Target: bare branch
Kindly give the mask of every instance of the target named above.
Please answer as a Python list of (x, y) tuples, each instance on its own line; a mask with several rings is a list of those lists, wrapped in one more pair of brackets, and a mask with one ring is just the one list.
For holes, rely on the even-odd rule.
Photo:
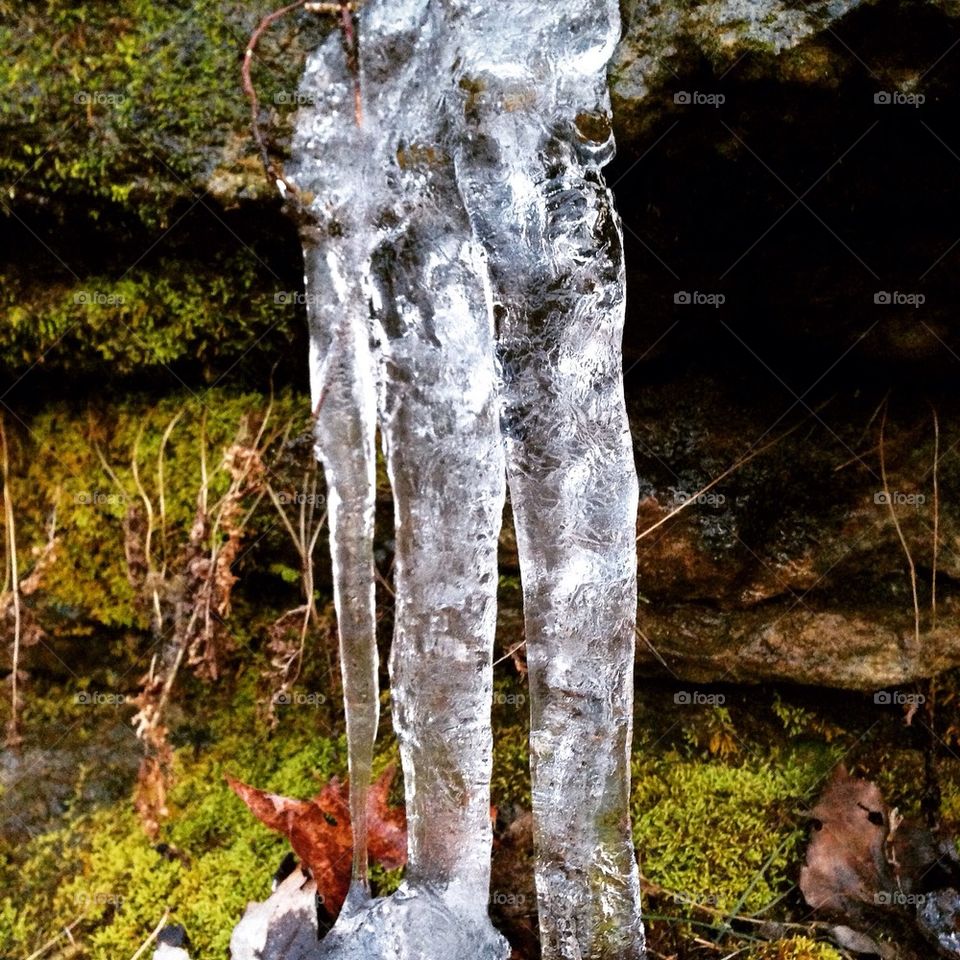
[(355, 122), (358, 127), (362, 124), (362, 101), (360, 81), (358, 38), (353, 13), (356, 4), (349, 2), (308, 2), (304, 0), (295, 1), (263, 17), (251, 35), (245, 51), (241, 72), (243, 90), (250, 104), (251, 126), (262, 164), (267, 175), (277, 186), (285, 199), (289, 199), (303, 214), (309, 215), (309, 211), (300, 199), (300, 189), (286, 177), (281, 165), (275, 162), (271, 156), (260, 125), (260, 103), (252, 77), (252, 62), (260, 39), (271, 26), (288, 14), (300, 8), (312, 13), (339, 16), (348, 68), (354, 80), (354, 106)]
[(249, 39), (245, 53), (241, 72), (243, 89), (250, 103), (253, 135), (257, 145), (265, 172), (278, 186), (282, 185), (295, 199), (299, 194), (298, 188), (286, 179), (282, 171), (274, 163), (270, 155), (260, 127), (259, 116), (259, 100), (252, 80), (251, 71), (252, 60), (258, 43), (262, 35), (278, 20), (289, 13), (305, 5), (306, 0), (294, 0), (296, 1), (263, 17)]
[(919, 648), (920, 638), (920, 613), (916, 569), (912, 554), (907, 543), (899, 521), (888, 484), (885, 459), (885, 442), (884, 437), (887, 411), (884, 407), (880, 425), (879, 448), (879, 459), (883, 491), (887, 505), (909, 568), (914, 616), (914, 630), (915, 644)]
[(22, 740), (19, 731), (19, 663), (22, 627), (17, 547), (12, 494), (10, 488), (9, 453), (3, 417), (0, 417), (0, 449), (2, 449), (2, 468), (4, 515), (6, 531), (7, 558), (10, 578), (14, 623), (11, 680), (11, 715), (7, 731), (6, 742), (9, 747), (17, 746)]
[(165, 491), (164, 460), (165, 449), (174, 428), (184, 413), (182, 408), (168, 423), (162, 436), (158, 452), (157, 471), (158, 501), (160, 520), (161, 547), (163, 563), (165, 568), (167, 556), (167, 543)]

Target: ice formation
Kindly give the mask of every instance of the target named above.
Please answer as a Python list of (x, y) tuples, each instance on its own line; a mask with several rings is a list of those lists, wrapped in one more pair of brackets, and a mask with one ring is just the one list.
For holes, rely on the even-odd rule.
[[(310, 374), (317, 454), (323, 465), (327, 484), (329, 530), (349, 754), (350, 804), (354, 835), (352, 882), (347, 902), (363, 901), (367, 894), (366, 805), (378, 718), (378, 661), (375, 628), (373, 550), (375, 469), (376, 392), (374, 363), (368, 332), (366, 270), (370, 251), (366, 193), (356, 189), (366, 178), (367, 130), (341, 118), (352, 102), (353, 79), (340, 46), (328, 42), (308, 73), (315, 117), (298, 149), (298, 156), (322, 155), (324, 161), (292, 172), (309, 183), (323, 200), (313, 205), (313, 221), (303, 229), (306, 297), (310, 329)], [(349, 169), (356, 180), (342, 177), (342, 169)]]
[[(544, 960), (635, 960), (643, 955), (638, 876), (630, 835), (628, 804), (636, 570), (634, 539), (637, 490), (622, 388), (623, 275), (619, 224), (599, 171), (613, 151), (605, 68), (619, 34), (617, 0), (513, 0), (491, 5), (467, 0), (368, 0), (359, 10), (361, 123), (356, 123), (353, 76), (339, 36), (331, 36), (306, 64), (289, 175), (313, 214), (304, 238), (317, 449), (327, 475), (356, 831), (354, 885), (343, 912), (316, 955), (334, 960), (502, 960), (510, 951), (486, 918), (489, 889), (492, 650), (496, 604), (498, 534), (508, 477), (522, 565), (532, 708), (531, 745), (538, 896)], [(401, 891), (383, 900), (369, 900), (362, 821), (377, 714), (372, 562), (374, 431), (379, 422), (395, 502), (397, 599), (390, 665), (394, 719), (403, 761), (409, 828), (409, 865)]]
[(497, 317), (508, 475), (522, 569), (531, 705), (531, 752), (536, 876), (544, 958), (631, 958), (643, 955), (638, 876), (628, 816), (636, 578), (635, 525), (638, 490), (623, 394), (621, 349), (624, 287), (620, 226), (599, 170), (614, 152), (605, 69), (620, 34), (616, 1), (566, 0), (550, 4), (510, 3), (510, 31), (501, 30), (502, 6), (469, 4), (461, 27), (460, 88), (467, 91), (464, 112), (468, 126), (455, 154), (459, 184), (476, 233), (486, 250)]

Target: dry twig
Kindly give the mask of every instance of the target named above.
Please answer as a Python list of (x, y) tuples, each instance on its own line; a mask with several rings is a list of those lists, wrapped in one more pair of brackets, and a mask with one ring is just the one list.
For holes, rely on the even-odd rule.
[(4, 589), (9, 582), (11, 594), (14, 619), (14, 629), (12, 649), (11, 688), (11, 713), (6, 735), (6, 744), (11, 747), (16, 747), (23, 741), (19, 731), (19, 667), (22, 619), (16, 535), (12, 493), (10, 487), (9, 453), (4, 422), (0, 417), (0, 470), (2, 468), (4, 516), (6, 536), (6, 569), (8, 577)]
[(902, 548), (908, 564), (914, 615), (914, 631), (915, 649), (919, 649), (920, 637), (920, 613), (916, 567), (896, 512), (889, 487), (886, 469), (885, 452), (885, 429), (887, 412), (884, 407), (880, 425), (879, 446), (879, 458), (882, 486), (885, 500)]

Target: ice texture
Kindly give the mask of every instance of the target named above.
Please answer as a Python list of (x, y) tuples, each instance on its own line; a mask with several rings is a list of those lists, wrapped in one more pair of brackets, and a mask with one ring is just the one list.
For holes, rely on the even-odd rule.
[[(323, 165), (292, 166), (291, 176), (308, 180), (319, 201), (312, 204), (313, 222), (302, 229), (305, 267), (305, 286), (310, 332), (310, 375), (316, 449), (326, 476), (329, 529), (349, 753), (350, 807), (355, 839), (350, 900), (367, 896), (367, 842), (366, 811), (379, 709), (378, 662), (375, 627), (373, 546), (375, 481), (376, 388), (374, 359), (371, 350), (366, 307), (370, 234), (366, 194), (357, 191), (355, 178), (365, 179), (367, 129), (341, 119), (345, 110), (352, 107), (352, 79), (339, 38), (331, 38), (308, 65), (303, 84), (314, 99), (311, 125), (299, 125), (295, 158), (323, 155)], [(349, 165), (353, 178), (342, 177), (343, 165)]]
[(635, 613), (637, 596), (635, 531), (638, 490), (623, 392), (621, 347), (624, 313), (624, 282), (620, 225), (599, 169), (612, 157), (613, 143), (605, 67), (620, 34), (617, 0), (556, 0), (548, 5), (514, 2), (505, 6), (462, 3), (458, 89), (463, 90), (466, 128), (455, 155), (459, 185), (476, 233), (486, 251), (497, 323), (508, 475), (522, 573), (531, 704), (531, 761), (536, 877), (543, 958), (631, 959), (644, 955), (637, 872), (628, 813)]
[[(496, 615), (497, 541), (508, 479), (522, 566), (532, 709), (531, 745), (538, 896), (544, 960), (638, 960), (645, 950), (628, 810), (636, 572), (634, 545), (637, 489), (622, 389), (623, 272), (620, 227), (599, 170), (613, 152), (605, 68), (620, 32), (616, 0), (481, 3), (468, 0), (368, 0), (359, 9), (361, 124), (356, 123), (353, 78), (339, 36), (333, 34), (306, 64), (288, 174), (314, 221), (303, 229), (317, 446), (330, 486), (331, 535), (347, 717), (356, 850), (352, 894), (316, 956), (338, 960), (501, 960), (510, 952), (489, 922), (492, 647)], [(400, 891), (372, 902), (365, 883), (364, 802), (377, 715), (372, 562), (374, 431), (378, 421), (394, 498), (396, 537), (396, 610), (390, 662), (393, 716), (403, 763), (409, 831), (409, 865)]]
[[(442, 41), (443, 11), (436, 2), (368, 3), (361, 12), (363, 124), (354, 123), (353, 83), (337, 36), (309, 58), (301, 87), (302, 100), (288, 175), (308, 201), (315, 223), (303, 231), (319, 453), (328, 475), (352, 494), (344, 537), (333, 536), (339, 609), (358, 612), (354, 630), (341, 624), (345, 698), (361, 719), (348, 728), (351, 771), (368, 772), (370, 735), (376, 726), (368, 696), (376, 687), (368, 668), (368, 506), (372, 508), (372, 397), (376, 395), (382, 441), (395, 503), (395, 628), (390, 660), (393, 717), (403, 763), (409, 838), (407, 876), (401, 892), (373, 903), (363, 885), (356, 883), (334, 929), (320, 946), (318, 956), (342, 958), (505, 958), (510, 950), (487, 919), (491, 837), (490, 811), (492, 650), (496, 616), (497, 546), (505, 493), (504, 451), (500, 435), (492, 319), (481, 255), (455, 182), (446, 112), (438, 107), (438, 48)], [(350, 592), (359, 588), (363, 601), (355, 609)]]

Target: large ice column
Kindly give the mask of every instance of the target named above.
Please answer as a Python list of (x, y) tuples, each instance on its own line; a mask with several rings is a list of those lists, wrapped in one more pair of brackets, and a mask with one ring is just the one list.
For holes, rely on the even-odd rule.
[(374, 315), (379, 343), (382, 435), (394, 497), (396, 536), (396, 603), (391, 665), (394, 721), (405, 775), (409, 839), (408, 884), (440, 890), (465, 913), (486, 918), (491, 840), (489, 797), (491, 754), (492, 647), (496, 616), (497, 544), (504, 499), (504, 460), (499, 427), (492, 322), (479, 252), (459, 197), (451, 160), (450, 130), (445, 118), (451, 70), (445, 58), (447, 26), (436, 3), (375, 0), (362, 9), (364, 81), (378, 92), (370, 118), (387, 142), (385, 176), (392, 192), (388, 220), (392, 225), (373, 257)]
[(500, 959), (506, 947), (488, 923), (491, 657), (496, 586), (496, 543), (504, 491), (502, 425), (523, 569), (532, 700), (532, 762), (537, 870), (544, 957), (632, 960), (644, 954), (638, 883), (628, 813), (633, 634), (636, 598), (634, 535), (636, 484), (622, 390), (623, 279), (619, 227), (599, 171), (612, 152), (604, 68), (617, 36), (616, 0), (556, 0), (550, 6), (519, 0), (493, 6), (465, 0), (368, 0), (359, 13), (364, 127), (353, 124), (353, 81), (336, 38), (310, 60), (302, 89), (317, 100), (299, 118), (291, 174), (310, 200), (317, 224), (305, 234), (319, 448), (333, 485), (339, 602), (348, 622), (344, 656), (346, 697), (358, 706), (351, 727), (351, 767), (361, 771), (376, 721), (368, 558), (372, 457), (372, 383), (379, 383), (379, 414), (395, 500), (397, 533), (396, 624), (391, 660), (394, 714), (404, 767), (410, 830), (409, 875), (398, 895), (368, 904), (359, 884), (320, 954), (339, 960)]
[[(314, 353), (315, 383), (326, 382), (338, 357), (365, 375), (362, 338), (336, 332), (357, 330), (358, 306), (367, 312), (379, 392), (380, 425), (394, 497), (396, 530), (395, 631), (390, 660), (394, 719), (404, 769), (409, 837), (407, 879), (397, 895), (374, 903), (353, 896), (319, 950), (324, 958), (415, 960), (501, 960), (509, 949), (487, 920), (491, 838), (490, 808), (492, 657), (497, 579), (496, 551), (506, 485), (492, 325), (486, 277), (454, 176), (447, 110), (452, 74), (442, 6), (426, 0), (370, 0), (360, 10), (363, 133), (350, 133), (342, 102), (353, 85), (328, 73), (340, 54), (330, 44), (309, 63), (303, 91), (317, 99), (316, 114), (300, 119), (292, 169), (301, 190), (319, 191), (313, 203), (336, 228), (307, 234)], [(321, 451), (337, 449), (330, 473), (367, 464), (367, 385), (352, 392), (343, 378), (345, 423), (331, 411), (332, 440)], [(319, 386), (318, 430), (329, 401)], [(326, 102), (332, 89), (341, 99), (340, 109)], [(344, 674), (347, 699), (355, 692), (351, 678)], [(350, 450), (349, 432), (363, 453)]]
[(373, 549), (375, 474), (376, 387), (368, 324), (368, 266), (372, 241), (368, 220), (369, 194), (362, 189), (369, 136), (355, 123), (352, 76), (339, 37), (334, 36), (309, 59), (299, 91), (305, 106), (299, 111), (289, 177), (300, 189), (301, 202), (308, 206), (309, 220), (302, 225), (308, 319), (310, 328), (310, 375), (317, 455), (323, 464), (327, 483), (328, 516), (349, 756), (351, 818), (354, 832), (353, 880), (349, 899), (363, 901), (368, 896), (366, 806), (378, 720), (378, 663), (375, 622)]
[(644, 956), (638, 877), (628, 812), (636, 578), (635, 529), (637, 485), (623, 394), (621, 349), (624, 287), (620, 226), (599, 170), (614, 151), (604, 69), (618, 36), (617, 0), (556, 0), (548, 5), (524, 2), (488, 6), (447, 0), (461, 18), (459, 82), (467, 131), (455, 156), (461, 192), (488, 258), (498, 330), (508, 474), (522, 569), (531, 700), (531, 758), (539, 909), (544, 960), (628, 960)]

